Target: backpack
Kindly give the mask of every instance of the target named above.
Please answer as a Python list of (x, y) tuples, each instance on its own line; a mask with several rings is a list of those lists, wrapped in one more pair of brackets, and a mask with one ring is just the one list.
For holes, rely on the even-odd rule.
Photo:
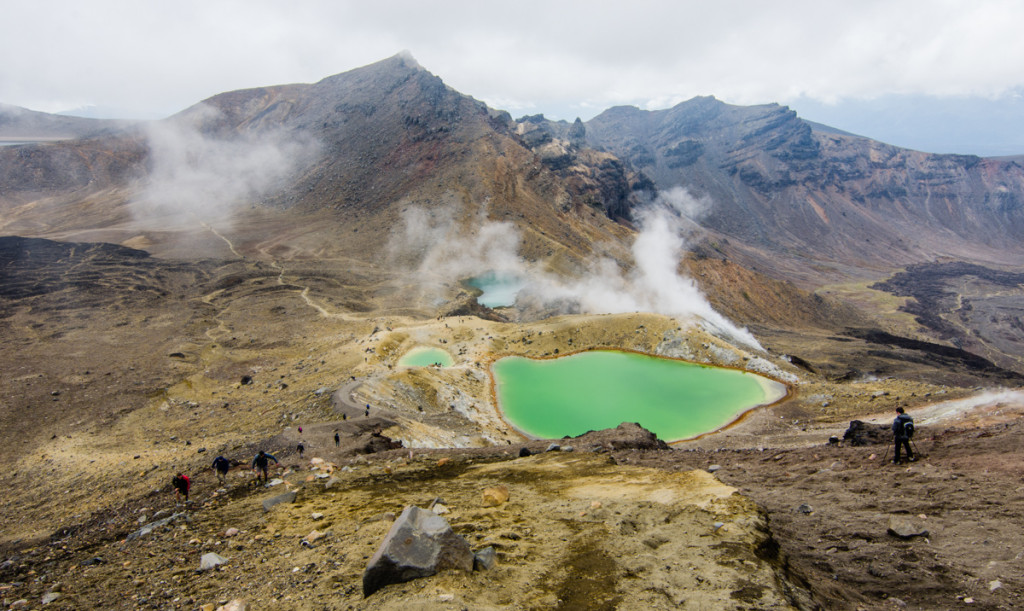
[(914, 430), (915, 430), (913, 421), (908, 420), (908, 421), (904, 423), (903, 429), (904, 431), (904, 435), (907, 439), (911, 439), (914, 434)]

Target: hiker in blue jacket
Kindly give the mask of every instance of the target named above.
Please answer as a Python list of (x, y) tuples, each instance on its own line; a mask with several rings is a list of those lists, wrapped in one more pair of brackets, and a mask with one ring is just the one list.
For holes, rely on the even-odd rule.
[(274, 461), (275, 465), (279, 464), (278, 460), (273, 455), (262, 450), (261, 449), (252, 461), (252, 469), (257, 471), (257, 482), (260, 482), (260, 474), (262, 474), (263, 481), (265, 484), (268, 480), (268, 467), (270, 459)]
[(911, 417), (906, 414), (903, 407), (896, 407), (897, 417), (893, 420), (892, 428), (895, 447), (893, 464), (899, 464), (901, 461), (901, 446), (906, 449), (907, 460), (912, 462), (915, 458), (910, 445), (910, 439), (913, 429), (913, 421)]

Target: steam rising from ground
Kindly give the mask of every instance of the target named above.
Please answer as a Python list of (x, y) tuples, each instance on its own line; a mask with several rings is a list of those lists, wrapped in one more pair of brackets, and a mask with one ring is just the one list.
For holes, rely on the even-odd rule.
[(282, 132), (238, 133), (234, 131), (218, 136), (209, 126), (216, 125), (221, 116), (220, 111), (207, 105), (190, 110), (188, 115), (149, 124), (146, 135), (150, 151), (150, 172), (142, 193), (133, 203), (132, 209), (135, 219), (145, 226), (164, 228), (173, 225), (227, 220), (241, 207), (269, 193), (301, 164), (310, 159), (318, 149), (311, 139)]
[(518, 300), (539, 302), (548, 307), (559, 306), (563, 312), (618, 313), (641, 311), (659, 313), (684, 319), (697, 319), (712, 331), (737, 343), (760, 350), (761, 346), (749, 332), (736, 326), (712, 308), (693, 280), (678, 271), (685, 244), (684, 238), (697, 228), (695, 221), (711, 207), (708, 200), (694, 198), (682, 188), (673, 188), (637, 212), (639, 233), (632, 247), (635, 266), (625, 272), (615, 260), (604, 258), (596, 259), (578, 279), (566, 279), (547, 272), (518, 257), (520, 238), (514, 224), (478, 219), (478, 223), (458, 223), (453, 205), (430, 210), (411, 206), (405, 213), (403, 226), (391, 242), (391, 253), (395, 261), (419, 260), (416, 272), (423, 288), (437, 290), (465, 278), (491, 271), (516, 275), (525, 281)]

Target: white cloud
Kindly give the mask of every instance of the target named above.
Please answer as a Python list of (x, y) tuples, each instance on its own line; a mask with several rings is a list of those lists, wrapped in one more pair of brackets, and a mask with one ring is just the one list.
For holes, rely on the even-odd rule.
[(658, 107), (698, 95), (712, 95), (737, 104), (788, 102), (801, 96), (824, 101), (898, 93), (996, 96), (1024, 85), (1023, 3), (996, 0), (813, 1), (753, 2), (743, 0), (607, 3), (595, 10), (594, 3), (525, 1), (511, 4), (457, 1), (368, 3), (315, 0), (289, 4), (266, 0), (139, 2), (132, 0), (35, 0), (1, 0), (0, 55), (13, 60), (0, 63), (0, 101), (48, 111), (89, 105), (174, 112), (221, 91), (271, 84), (309, 82), (381, 59), (405, 49), (456, 89), (517, 114), (555, 108), (602, 109), (618, 103)]

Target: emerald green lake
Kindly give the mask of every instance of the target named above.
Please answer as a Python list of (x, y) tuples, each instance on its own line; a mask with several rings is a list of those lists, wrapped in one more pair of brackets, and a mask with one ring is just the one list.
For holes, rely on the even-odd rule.
[(420, 346), (413, 348), (404, 354), (398, 361), (398, 366), (411, 367), (424, 367), (436, 365), (444, 367), (448, 367), (452, 366), (454, 362), (452, 356), (446, 351), (440, 348), (432, 347)]
[(783, 384), (752, 373), (633, 353), (614, 351), (591, 351), (554, 359), (537, 360), (520, 357), (503, 357), (493, 364), (498, 403), (506, 419), (527, 435), (540, 438), (559, 438), (617, 426), (623, 422), (636, 422), (666, 441), (685, 439), (716, 430), (728, 424), (749, 409), (782, 399), (788, 391)]

